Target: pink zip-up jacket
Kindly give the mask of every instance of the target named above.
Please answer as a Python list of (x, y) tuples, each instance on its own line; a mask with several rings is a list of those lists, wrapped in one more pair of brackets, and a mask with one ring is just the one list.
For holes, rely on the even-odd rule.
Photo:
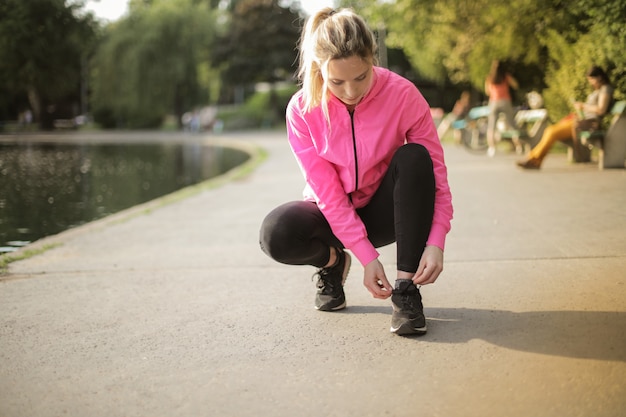
[(380, 255), (368, 239), (365, 227), (354, 209), (366, 206), (382, 181), (395, 151), (405, 143), (417, 143), (426, 147), (432, 157), (436, 188), (434, 218), (427, 244), (444, 249), (446, 235), (450, 229), (453, 211), (443, 151), (430, 112), (429, 105), (415, 86), (408, 80), (384, 68), (374, 66), (374, 80), (369, 92), (356, 107), (352, 115), (341, 101), (331, 94), (328, 105), (330, 127), (320, 105), (306, 113), (302, 110), (304, 105), (302, 89), (290, 99), (286, 114), (288, 139), (306, 181), (306, 186), (303, 193), (305, 200), (315, 201), (330, 225), (333, 232), (346, 248), (350, 250), (364, 266)]

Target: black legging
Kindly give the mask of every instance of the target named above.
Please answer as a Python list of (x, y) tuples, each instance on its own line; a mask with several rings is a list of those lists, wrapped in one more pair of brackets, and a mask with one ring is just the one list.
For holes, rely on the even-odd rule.
[[(434, 210), (435, 184), (432, 161), (428, 152), (421, 144), (406, 144), (398, 149), (392, 159), (388, 170), (380, 186), (367, 206), (357, 209), (357, 213), (365, 225), (370, 242), (377, 248), (397, 241), (397, 269), (406, 272), (415, 272), (430, 232)], [(334, 234), (325, 218), (314, 202), (300, 201), (292, 201), (284, 204), (271, 211), (263, 221), (260, 231), (260, 244), (262, 249), (268, 256), (281, 263), (295, 265), (310, 265), (320, 268), (328, 263), (330, 255), (330, 247), (345, 247)]]

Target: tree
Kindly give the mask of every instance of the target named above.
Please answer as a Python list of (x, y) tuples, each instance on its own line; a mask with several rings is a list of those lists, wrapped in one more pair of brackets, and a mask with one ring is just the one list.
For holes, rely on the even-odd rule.
[(212, 61), (220, 70), (223, 82), (228, 86), (248, 86), (258, 82), (272, 82), (288, 79), (295, 70), (295, 66), (297, 55), (296, 48), (302, 24), (301, 18), (296, 10), (281, 7), (278, 0), (240, 0), (235, 3), (231, 18), (227, 24), (223, 34), (218, 37), (213, 48)]
[(578, 23), (575, 30), (558, 30), (552, 29), (547, 32), (543, 42), (548, 48), (550, 59), (546, 68), (546, 82), (548, 87), (544, 92), (545, 104), (556, 118), (571, 112), (570, 99), (575, 98), (581, 100), (589, 93), (589, 87), (583, 75), (592, 64), (601, 66), (609, 73), (616, 91), (616, 99), (626, 99), (626, 54), (626, 23), (623, 18), (626, 14), (626, 0), (578, 0), (573, 2), (568, 9)]
[(480, 91), (492, 60), (497, 59), (507, 62), (524, 89), (544, 90), (548, 110), (556, 117), (570, 110), (568, 101), (570, 97), (582, 95), (587, 86), (583, 74), (591, 64), (602, 65), (610, 71), (618, 91), (625, 91), (626, 45), (626, 0), (440, 0), (433, 2), (422, 0), (398, 0), (394, 1), (368, 0), (346, 0), (341, 4), (354, 7), (368, 18), (370, 25), (377, 26), (383, 23), (389, 31), (387, 41), (389, 46), (403, 49), (414, 67), (420, 74), (441, 83), (448, 78), (455, 83), (468, 82)]
[(159, 126), (167, 114), (176, 114), (179, 125), (183, 113), (200, 104), (208, 102), (210, 77), (208, 59), (208, 47), (213, 37), (214, 17), (207, 3), (194, 0), (131, 1), (129, 16), (107, 27), (106, 36), (99, 48), (93, 63), (93, 103), (96, 120), (107, 127), (122, 126), (130, 128), (142, 128)]
[(6, 93), (0, 100), (10, 100), (24, 96), (28, 98), (28, 103), (41, 127), (51, 128), (56, 109), (69, 102), (76, 103), (79, 99), (82, 67), (96, 37), (97, 25), (91, 14), (79, 14), (82, 3), (76, 2), (66, 5), (65, 0), (3, 0), (0, 4), (0, 68), (0, 74)]
[(497, 59), (510, 61), (529, 67), (540, 65), (545, 55), (543, 47), (536, 35), (540, 23), (537, 18), (550, 13), (545, 10), (551, 8), (546, 4), (531, 0), (506, 1), (502, 0), (442, 0), (435, 2), (427, 2), (420, 0), (399, 0), (392, 3), (387, 2), (380, 4), (375, 1), (368, 1), (369, 12), (383, 21), (389, 30), (388, 41), (389, 46), (403, 49), (415, 67), (422, 75), (439, 82), (449, 79), (456, 84), (468, 82), (481, 90), (492, 60)]

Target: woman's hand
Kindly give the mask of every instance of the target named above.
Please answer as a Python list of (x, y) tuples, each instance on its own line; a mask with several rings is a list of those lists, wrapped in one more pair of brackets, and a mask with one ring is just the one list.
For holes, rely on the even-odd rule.
[(434, 283), (442, 271), (443, 269), (443, 252), (438, 246), (426, 246), (421, 257), (416, 274), (414, 275), (412, 280), (415, 285), (425, 285)]
[(378, 259), (375, 259), (367, 264), (364, 269), (364, 278), (363, 282), (365, 286), (375, 299), (386, 299), (392, 295), (392, 288), (386, 277), (383, 266)]

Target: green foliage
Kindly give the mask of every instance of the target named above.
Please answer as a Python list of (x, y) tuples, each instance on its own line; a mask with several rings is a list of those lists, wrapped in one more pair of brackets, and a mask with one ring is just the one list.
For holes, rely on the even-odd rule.
[(29, 106), (44, 128), (52, 124), (51, 114), (48, 110), (61, 104), (62, 100), (78, 101), (80, 87), (82, 60), (88, 54), (96, 35), (97, 26), (91, 15), (79, 14), (81, 3), (77, 2), (66, 5), (65, 0), (1, 0), (0, 5), (0, 72), (1, 86), (0, 107), (4, 107), (13, 102), (22, 100), (24, 106)]
[[(167, 115), (174, 115), (177, 122), (184, 112), (199, 106), (232, 100), (235, 90), (251, 91), (254, 84), (289, 79), (294, 72), (297, 59), (296, 46), (303, 23), (297, 8), (282, 7), (286, 2), (279, 0), (130, 0), (128, 17), (102, 28), (98, 26), (91, 15), (80, 12), (85, 0), (0, 0), (0, 119), (14, 117), (18, 111), (30, 106), (44, 126), (51, 127), (53, 114), (44, 111), (51, 108), (79, 107), (85, 64), (90, 59), (89, 87), (91, 110), (99, 124), (106, 127), (146, 128), (160, 126)], [(583, 99), (590, 90), (583, 73), (594, 63), (607, 69), (617, 91), (616, 98), (623, 99), (626, 92), (626, 0), (343, 0), (340, 5), (352, 7), (366, 18), (374, 30), (385, 28), (388, 49), (402, 50), (420, 78), (428, 78), (442, 84), (470, 85), (481, 92), (492, 59), (504, 60), (522, 88), (517, 97), (532, 89), (542, 92), (552, 119), (570, 112), (570, 98)], [(280, 123), (285, 100), (278, 93), (256, 95), (243, 106), (244, 117), (231, 116), (242, 124), (254, 126)]]
[(105, 127), (151, 128), (159, 126), (167, 114), (176, 114), (179, 121), (182, 114), (197, 105), (208, 101), (212, 74), (207, 69), (207, 48), (213, 37), (214, 17), (206, 4), (191, 0), (155, 0), (149, 3), (131, 2), (131, 12), (128, 17), (107, 27), (107, 33), (93, 61), (93, 106), (95, 119)]
[(626, 0), (579, 0), (572, 6), (572, 12), (579, 22), (578, 31), (565, 31), (549, 30), (542, 40), (548, 49), (550, 57), (546, 70), (546, 82), (549, 87), (543, 92), (546, 105), (554, 119), (571, 113), (571, 99), (582, 100), (590, 93), (590, 88), (584, 76), (591, 65), (598, 65), (604, 68), (609, 74), (616, 91), (615, 99), (623, 99), (626, 92), (626, 56), (623, 52), (626, 48), (626, 23), (623, 18), (626, 14)]
[(296, 47), (302, 23), (300, 17), (296, 11), (281, 7), (278, 0), (240, 0), (235, 3), (234, 9), (221, 34), (213, 46), (211, 55), (214, 67), (218, 68), (221, 72), (224, 83), (231, 88), (238, 85), (247, 86), (259, 82), (271, 82), (288, 79), (295, 70), (295, 64), (297, 56)]
[(275, 127), (284, 125), (286, 107), (292, 95), (297, 91), (298, 87), (294, 84), (289, 86), (273, 90), (254, 93), (242, 106), (221, 107), (217, 117), (224, 122), (224, 130), (238, 130), (245, 129)]
[(583, 74), (592, 65), (600, 65), (609, 71), (617, 91), (626, 92), (626, 21), (626, 0), (440, 0), (433, 2), (422, 0), (398, 0), (394, 1), (358, 0), (341, 2), (343, 6), (352, 6), (367, 18), (371, 26), (376, 27), (383, 21), (388, 30), (387, 42), (389, 46), (403, 49), (414, 67), (421, 75), (441, 83), (449, 80), (456, 84), (468, 82), (477, 90), (481, 90), (492, 60), (497, 59), (507, 62), (510, 70), (520, 81), (522, 92), (534, 89), (541, 91), (548, 86), (544, 92), (546, 105), (551, 115), (557, 117), (571, 111), (570, 98), (582, 99), (590, 91)]
[(15, 262), (33, 257), (60, 246), (63, 244), (59, 243), (53, 243), (51, 244), (46, 244), (40, 247), (33, 249), (27, 249), (21, 250), (18, 254), (14, 254), (10, 253), (0, 255), (0, 276), (8, 274), (8, 268), (9, 264)]
[(556, 120), (572, 112), (571, 102), (575, 100), (582, 101), (590, 91), (585, 76), (591, 62), (604, 66), (605, 62), (597, 56), (598, 51), (592, 34), (587, 34), (579, 38), (576, 43), (576, 48), (572, 48), (563, 35), (555, 31), (549, 31), (546, 35), (546, 43), (550, 45), (551, 60), (546, 69), (546, 78), (549, 83), (549, 87), (543, 91), (545, 104), (550, 110), (551, 117)]
[(509, 1), (499, 0), (476, 0), (472, 1), (452, 0), (442, 0), (435, 2), (427, 2), (420, 0), (399, 0), (393, 3), (387, 2), (380, 4), (374, 1), (369, 4), (382, 18), (389, 31), (388, 42), (390, 46), (404, 49), (414, 66), (422, 75), (435, 81), (442, 82), (448, 79), (457, 84), (470, 82), (476, 89), (482, 89), (485, 77), (489, 70), (492, 60), (497, 59), (518, 63), (530, 69), (541, 63), (544, 57), (543, 48), (536, 35), (539, 26), (538, 17), (546, 15), (547, 4), (528, 0)]

